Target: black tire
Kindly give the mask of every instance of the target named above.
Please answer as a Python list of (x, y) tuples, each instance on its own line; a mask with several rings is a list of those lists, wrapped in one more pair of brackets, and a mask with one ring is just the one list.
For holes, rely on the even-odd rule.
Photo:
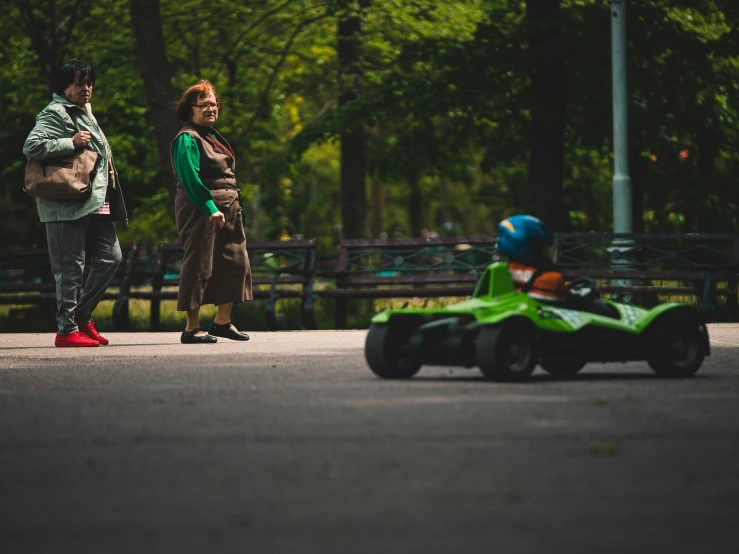
[(535, 330), (532, 324), (525, 320), (510, 320), (498, 325), (483, 328), (478, 335), (476, 349), (476, 360), (481, 371), (486, 378), (498, 381), (521, 381), (527, 379), (531, 374), (536, 366), (537, 358), (535, 350)]
[(581, 358), (572, 356), (564, 356), (560, 357), (554, 356), (543, 358), (538, 362), (545, 371), (554, 376), (561, 377), (570, 377), (575, 375), (583, 369), (587, 362)]
[(369, 330), (365, 345), (365, 356), (370, 368), (377, 376), (387, 379), (407, 379), (412, 377), (421, 369), (421, 364), (410, 355), (409, 342), (414, 328), (407, 325), (373, 324)]
[(677, 378), (692, 376), (699, 370), (707, 353), (707, 335), (704, 326), (691, 317), (682, 314), (674, 316), (669, 316), (658, 322), (650, 338), (649, 353), (647, 360), (649, 365), (654, 372), (661, 377)]

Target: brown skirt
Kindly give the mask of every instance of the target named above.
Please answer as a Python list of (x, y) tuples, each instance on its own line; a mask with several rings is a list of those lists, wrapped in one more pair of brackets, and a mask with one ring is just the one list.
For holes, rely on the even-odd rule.
[(221, 229), (209, 220), (209, 216), (194, 205), (182, 188), (178, 187), (175, 203), (175, 215), (178, 232), (185, 252), (180, 274), (177, 310), (182, 311), (193, 309), (205, 304), (217, 304), (248, 301), (253, 298), (250, 266), (246, 246), (246, 239), (236, 190), (211, 190), (216, 207), (225, 215), (225, 226)]

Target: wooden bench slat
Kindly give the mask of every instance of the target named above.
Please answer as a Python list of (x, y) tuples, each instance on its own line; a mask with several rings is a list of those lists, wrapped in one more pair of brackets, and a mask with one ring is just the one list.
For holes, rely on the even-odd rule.
[[(664, 287), (660, 286), (649, 286), (631, 285), (627, 286), (611, 285), (599, 285), (598, 290), (604, 292), (634, 292), (657, 293), (679, 293), (691, 295), (701, 295), (704, 291), (703, 287), (687, 287), (668, 286)], [(726, 288), (718, 288), (713, 291), (714, 294), (721, 296), (733, 294), (736, 292)]]
[(693, 271), (664, 270), (644, 271), (592, 270), (585, 269), (576, 270), (565, 268), (559, 270), (567, 278), (586, 277), (590, 277), (594, 279), (611, 279), (615, 280), (620, 279), (629, 280), (693, 280), (710, 278), (715, 281), (728, 280), (737, 280), (739, 276), (735, 271), (713, 271), (704, 269)]
[(51, 291), (55, 291), (56, 287), (55, 283), (17, 283), (15, 284), (4, 284), (0, 285), (0, 294), (22, 292)]
[(460, 286), (458, 287), (409, 288), (395, 289), (388, 288), (366, 289), (326, 289), (314, 292), (315, 296), (330, 298), (393, 298), (422, 297), (465, 296), (471, 295), (475, 287), (468, 287)]
[[(304, 284), (310, 280), (305, 277), (287, 276), (279, 276), (277, 280), (277, 285)], [(271, 285), (273, 281), (273, 277), (252, 276), (252, 285)], [(166, 279), (161, 279), (161, 286), (179, 286), (179, 278), (170, 278)]]
[(50, 300), (56, 300), (56, 292), (51, 293), (25, 294), (17, 294), (3, 295), (0, 299), (0, 304), (36, 304), (41, 300), (45, 301)]
[(475, 274), (456, 274), (454, 275), (418, 275), (373, 277), (365, 276), (357, 276), (351, 275), (346, 278), (341, 280), (342, 285), (348, 286), (387, 285), (391, 284), (402, 285), (428, 284), (467, 283), (475, 283), (479, 276)]
[[(175, 300), (179, 297), (177, 290), (155, 291), (145, 290), (147, 291), (131, 291), (126, 294), (128, 298), (148, 300)], [(299, 290), (285, 289), (278, 292), (279, 297), (287, 297), (298, 298), (304, 296), (303, 292)], [(270, 294), (270, 290), (264, 289), (253, 289), (252, 294), (255, 299), (262, 299), (269, 298)]]

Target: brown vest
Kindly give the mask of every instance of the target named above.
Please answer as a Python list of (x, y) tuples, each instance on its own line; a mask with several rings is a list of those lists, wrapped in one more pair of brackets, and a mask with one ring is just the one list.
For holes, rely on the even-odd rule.
[[(236, 189), (237, 185), (234, 169), (235, 161), (233, 150), (227, 141), (214, 129), (210, 129), (188, 124), (182, 128), (176, 136), (172, 144), (184, 133), (191, 135), (195, 140), (198, 146), (200, 154), (200, 169), (199, 176), (204, 185), (210, 190), (229, 189)], [(177, 179), (177, 187), (182, 189), (182, 183)], [(217, 138), (213, 138), (208, 132), (213, 131)], [(174, 174), (177, 174), (172, 160)], [(170, 158), (172, 149), (170, 148)]]

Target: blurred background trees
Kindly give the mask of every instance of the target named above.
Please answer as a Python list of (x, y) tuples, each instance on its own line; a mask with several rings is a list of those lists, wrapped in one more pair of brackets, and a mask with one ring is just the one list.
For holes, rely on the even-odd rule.
[[(491, 234), (500, 218), (522, 210), (540, 215), (556, 230), (611, 231), (611, 170), (610, 3), (603, 0), (235, 0), (7, 0), (0, 24), (0, 170), (3, 200), (0, 204), (0, 249), (45, 244), (33, 201), (20, 191), (25, 163), (21, 148), (38, 112), (49, 102), (52, 71), (70, 57), (90, 61), (98, 75), (92, 108), (111, 142), (129, 206), (131, 225), (120, 233), (124, 240), (173, 241), (172, 180), (167, 148), (179, 124), (171, 117), (171, 102), (191, 83), (203, 77), (215, 83), (224, 106), (217, 126), (236, 149), (238, 178), (247, 207), (248, 238), (319, 237), (322, 250), (329, 250), (341, 231), (345, 237), (419, 235), (423, 232)], [(628, 14), (631, 171), (634, 185), (635, 229), (653, 232), (737, 232), (737, 94), (739, 90), (739, 7), (730, 0), (647, 0), (630, 3)]]

